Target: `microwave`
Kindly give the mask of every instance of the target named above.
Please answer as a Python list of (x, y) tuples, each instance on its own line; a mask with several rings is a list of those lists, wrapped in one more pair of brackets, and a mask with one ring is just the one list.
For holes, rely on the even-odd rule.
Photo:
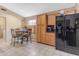
[(47, 28), (47, 32), (54, 32), (54, 25), (48, 25)]

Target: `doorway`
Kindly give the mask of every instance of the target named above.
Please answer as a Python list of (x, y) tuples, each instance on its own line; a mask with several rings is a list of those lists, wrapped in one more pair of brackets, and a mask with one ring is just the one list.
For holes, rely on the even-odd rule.
[(6, 39), (6, 18), (1, 16), (0, 17), (0, 39)]

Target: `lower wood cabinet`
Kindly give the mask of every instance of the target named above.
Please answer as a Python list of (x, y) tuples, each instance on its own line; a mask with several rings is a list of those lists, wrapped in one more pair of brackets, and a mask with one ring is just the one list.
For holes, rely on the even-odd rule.
[(40, 36), (41, 38), (40, 34), (37, 34), (37, 42), (41, 42), (41, 39)]
[(42, 43), (55, 46), (55, 33), (52, 33), (40, 34), (41, 33), (37, 34), (37, 41), (40, 43)]
[(55, 46), (55, 33), (47, 33), (46, 36), (46, 44), (52, 45)]
[(41, 37), (41, 33), (39, 32), (41, 32), (40, 27), (42, 26), (38, 25), (37, 28), (37, 42), (41, 42), (41, 38), (39, 37)]
[(41, 43), (46, 43), (46, 35), (45, 34), (41, 34)]

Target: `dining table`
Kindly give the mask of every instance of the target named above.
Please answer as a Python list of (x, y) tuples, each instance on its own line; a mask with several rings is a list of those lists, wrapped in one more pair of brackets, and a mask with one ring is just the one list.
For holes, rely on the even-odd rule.
[(15, 31), (16, 33), (17, 40), (21, 40), (21, 44), (22, 44), (24, 40), (28, 41), (29, 34), (27, 30), (27, 32), (23, 30), (17, 30)]

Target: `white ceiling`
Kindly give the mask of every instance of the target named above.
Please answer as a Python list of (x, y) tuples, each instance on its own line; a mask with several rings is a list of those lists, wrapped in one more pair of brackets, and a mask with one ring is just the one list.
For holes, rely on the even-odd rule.
[(57, 10), (70, 7), (74, 6), (76, 4), (70, 3), (0, 3), (0, 5), (1, 5), (14, 12), (24, 17), (26, 17), (39, 14), (51, 11), (56, 10)]

